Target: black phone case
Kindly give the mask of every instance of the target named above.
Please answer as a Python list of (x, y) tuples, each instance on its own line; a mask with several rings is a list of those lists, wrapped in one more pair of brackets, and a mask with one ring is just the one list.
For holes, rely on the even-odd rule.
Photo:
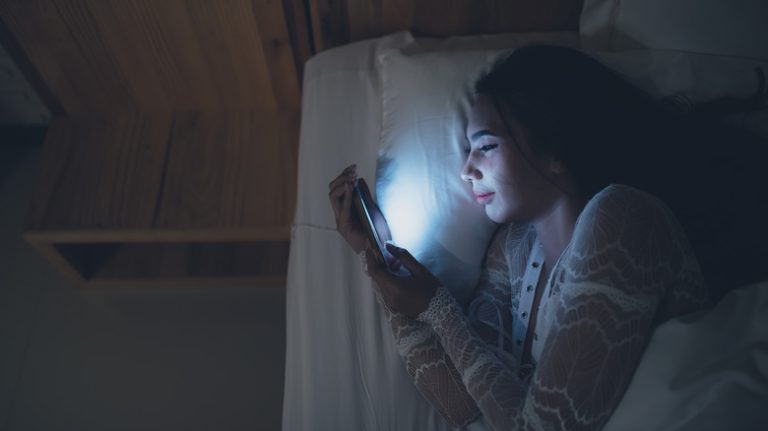
[(386, 256), (390, 254), (386, 253), (385, 243), (391, 239), (391, 234), (385, 219), (378, 206), (372, 198), (366, 182), (361, 178), (356, 181), (354, 189), (354, 205), (358, 216), (365, 230), (374, 253), (378, 262), (383, 265), (387, 264)]

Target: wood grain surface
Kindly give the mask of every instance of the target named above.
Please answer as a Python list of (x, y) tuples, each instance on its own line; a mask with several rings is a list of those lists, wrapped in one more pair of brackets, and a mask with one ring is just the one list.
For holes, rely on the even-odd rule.
[(0, 19), (67, 114), (115, 112), (130, 110), (155, 111), (233, 109), (299, 109), (300, 98), (298, 74), (282, 2), (278, 0), (2, 0), (0, 4)]
[(289, 228), (295, 205), (300, 102), (300, 70), (312, 52), (304, 0), (0, 0), (0, 42), (9, 47), (56, 116), (50, 125), (28, 214), (25, 237), (43, 254), (78, 284), (115, 286), (175, 282), (194, 285), (205, 283), (284, 283), (288, 252)]
[(99, 229), (115, 230), (152, 228), (155, 208), (161, 185), (172, 116), (168, 114), (151, 114), (137, 113), (111, 116), (77, 116), (59, 117), (52, 120), (42, 152), (35, 186), (26, 220), (28, 230), (60, 230)]
[(292, 111), (228, 111), (224, 112), (178, 112), (174, 115), (137, 113), (112, 116), (72, 116), (56, 118), (51, 124), (41, 156), (40, 168), (27, 219), (28, 236), (39, 240), (92, 242), (144, 240), (173, 241), (173, 231), (177, 241), (229, 237), (235, 239), (238, 231), (251, 239), (287, 238), (295, 203), (298, 130), (299, 116)]
[(157, 229), (252, 228), (277, 228), (290, 226), (295, 202), (297, 151), (299, 116), (289, 111), (243, 111), (239, 112), (201, 112), (176, 114), (171, 135), (167, 170), (155, 224)]
[(577, 30), (582, 0), (0, 0), (0, 41), (10, 45), (54, 114), (41, 158), (38, 180), (30, 205), (25, 236), (75, 281), (114, 286), (129, 285), (140, 279), (159, 283), (221, 280), (268, 283), (284, 280), (291, 220), (295, 206), (300, 105), (300, 71), (310, 55), (338, 45), (403, 30), (436, 36), (522, 31)]
[(58, 117), (52, 122), (42, 151), (37, 181), (29, 209), (25, 237), (58, 268), (77, 284), (92, 287), (159, 286), (173, 284), (195, 286), (222, 285), (279, 285), (285, 281), (291, 220), (296, 196), (296, 165), (299, 115), (292, 111), (229, 111), (215, 112), (140, 113), (96, 116), (92, 115)]
[(583, 0), (309, 0), (313, 30), (313, 42), (317, 52), (351, 42), (409, 29), (417, 35), (443, 36), (532, 31), (577, 31)]

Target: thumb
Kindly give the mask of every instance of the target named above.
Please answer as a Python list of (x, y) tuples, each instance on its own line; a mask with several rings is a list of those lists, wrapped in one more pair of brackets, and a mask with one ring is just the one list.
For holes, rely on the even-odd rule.
[(391, 243), (386, 243), (386, 247), (388, 251), (394, 255), (405, 267), (413, 273), (423, 274), (424, 268), (422, 264), (415, 258), (411, 255), (409, 251), (403, 248), (398, 247)]
[(352, 202), (352, 186), (348, 184), (345, 187), (344, 193), (342, 197), (342, 204), (340, 213), (339, 218), (343, 225), (347, 226), (350, 222)]

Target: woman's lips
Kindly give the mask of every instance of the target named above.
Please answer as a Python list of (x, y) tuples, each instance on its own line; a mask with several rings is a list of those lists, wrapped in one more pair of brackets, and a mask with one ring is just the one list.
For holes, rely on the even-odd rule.
[(476, 201), (481, 204), (487, 203), (487, 202), (491, 200), (491, 199), (495, 193), (491, 192), (487, 193), (475, 194), (476, 198)]

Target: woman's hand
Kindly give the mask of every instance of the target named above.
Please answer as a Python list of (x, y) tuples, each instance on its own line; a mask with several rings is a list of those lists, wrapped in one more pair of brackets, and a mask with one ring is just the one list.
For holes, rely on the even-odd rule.
[(399, 276), (388, 271), (387, 267), (378, 263), (371, 249), (366, 249), (366, 270), (375, 282), (387, 307), (390, 311), (399, 313), (411, 317), (416, 317), (428, 308), (429, 304), (437, 289), (442, 283), (425, 267), (421, 264), (406, 250), (387, 243), (387, 250), (395, 256), (403, 266), (409, 270), (411, 275), (407, 276)]
[(332, 181), (329, 185), (329, 199), (335, 215), (336, 225), (337, 230), (357, 254), (366, 249), (368, 241), (358, 217), (353, 214), (352, 203), (352, 197), (355, 180), (357, 179), (356, 170), (356, 165), (354, 164), (344, 169), (341, 174)]

